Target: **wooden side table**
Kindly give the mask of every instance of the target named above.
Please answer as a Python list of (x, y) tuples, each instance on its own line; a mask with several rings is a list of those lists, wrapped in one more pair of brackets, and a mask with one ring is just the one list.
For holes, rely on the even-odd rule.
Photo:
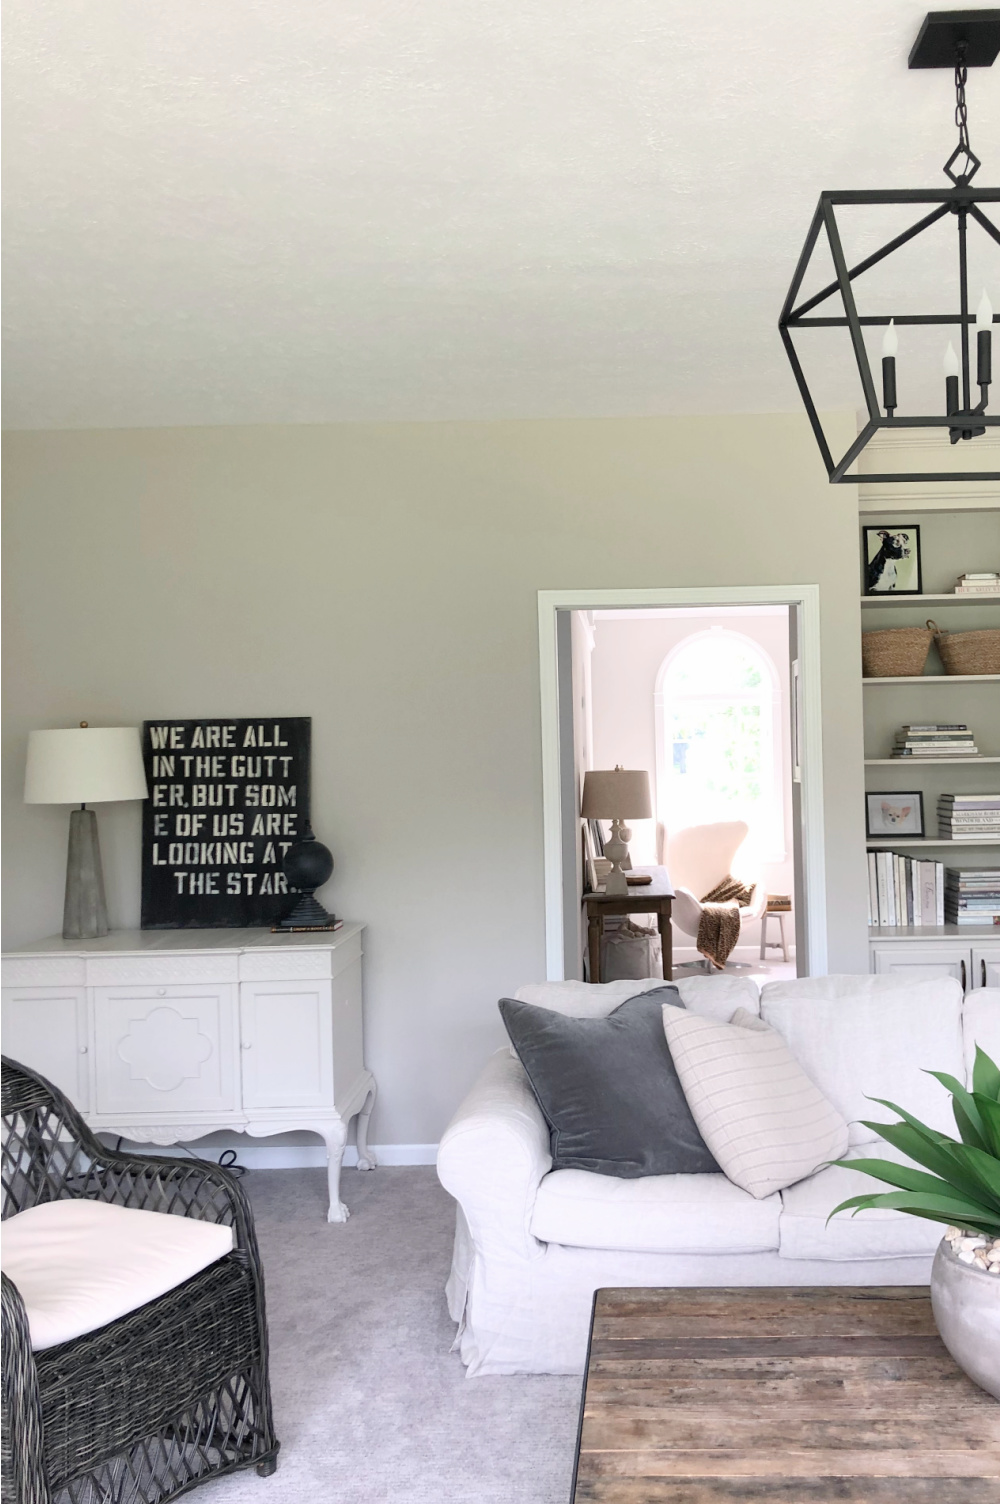
[(601, 979), (600, 957), (604, 918), (609, 915), (622, 916), (637, 913), (656, 913), (662, 949), (662, 974), (665, 980), (672, 980), (672, 933), (670, 920), (672, 899), (675, 895), (665, 866), (634, 868), (637, 873), (648, 873), (652, 879), (650, 884), (631, 888), (626, 896), (611, 896), (601, 893), (586, 893), (583, 898), (588, 920), (589, 981), (599, 983)]

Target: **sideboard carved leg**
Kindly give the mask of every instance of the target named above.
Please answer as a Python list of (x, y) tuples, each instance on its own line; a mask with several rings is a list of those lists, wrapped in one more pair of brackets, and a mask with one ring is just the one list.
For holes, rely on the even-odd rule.
[(329, 1207), (327, 1217), (328, 1222), (333, 1223), (347, 1222), (350, 1212), (340, 1198), (340, 1179), (344, 1148), (346, 1141), (346, 1124), (325, 1124), (319, 1131), (324, 1139), (327, 1148), (328, 1164)]
[(357, 1166), (359, 1170), (370, 1171), (378, 1165), (377, 1157), (368, 1144), (367, 1139), (370, 1118), (375, 1103), (377, 1088), (373, 1078), (368, 1094), (357, 1118)]

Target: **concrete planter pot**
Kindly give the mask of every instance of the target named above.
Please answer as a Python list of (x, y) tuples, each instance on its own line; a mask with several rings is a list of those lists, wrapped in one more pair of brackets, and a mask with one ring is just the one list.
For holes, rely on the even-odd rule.
[(995, 1398), (1000, 1399), (1000, 1278), (979, 1267), (961, 1262), (944, 1238), (936, 1251), (931, 1277), (931, 1298), (934, 1317), (943, 1343), (955, 1361), (972, 1380)]

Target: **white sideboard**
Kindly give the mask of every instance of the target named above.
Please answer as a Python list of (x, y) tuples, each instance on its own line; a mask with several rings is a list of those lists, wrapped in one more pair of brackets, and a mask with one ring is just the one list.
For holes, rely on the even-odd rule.
[(877, 974), (893, 974), (917, 977), (948, 975), (958, 979), (966, 993), (982, 987), (1000, 987), (1000, 931), (994, 926), (975, 926), (962, 929), (953, 924), (934, 927), (888, 927), (870, 931), (871, 971)]
[(47, 939), (4, 954), (2, 962), (3, 1051), (49, 1078), (73, 1101), (93, 1129), (112, 1132), (137, 1142), (168, 1145), (230, 1128), (259, 1137), (304, 1129), (317, 1133), (328, 1147), (329, 1221), (342, 1223), (349, 1215), (338, 1190), (349, 1121), (357, 1116), (358, 1168), (375, 1168), (366, 1133), (377, 1087), (362, 1058), (362, 924), (347, 924), (336, 932), (274, 934), (270, 930), (118, 931), (93, 941)]

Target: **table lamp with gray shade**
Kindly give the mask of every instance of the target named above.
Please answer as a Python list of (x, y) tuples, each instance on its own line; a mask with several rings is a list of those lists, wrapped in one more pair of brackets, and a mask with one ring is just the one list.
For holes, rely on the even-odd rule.
[(604, 845), (604, 856), (613, 864), (605, 882), (605, 893), (610, 896), (626, 896), (628, 892), (627, 880), (621, 864), (627, 856), (632, 832), (624, 823), (628, 819), (651, 818), (652, 812), (648, 772), (641, 770), (626, 770), (617, 765), (615, 769), (585, 772), (581, 814), (584, 819), (607, 819), (612, 821), (612, 836)]
[(86, 807), (94, 803), (146, 799), (147, 791), (139, 729), (134, 727), (91, 728), (83, 721), (78, 729), (41, 730), (30, 732), (26, 767), (24, 801), (30, 804), (80, 804), (71, 812), (62, 937), (69, 939), (89, 939), (107, 935), (109, 928), (95, 810)]

